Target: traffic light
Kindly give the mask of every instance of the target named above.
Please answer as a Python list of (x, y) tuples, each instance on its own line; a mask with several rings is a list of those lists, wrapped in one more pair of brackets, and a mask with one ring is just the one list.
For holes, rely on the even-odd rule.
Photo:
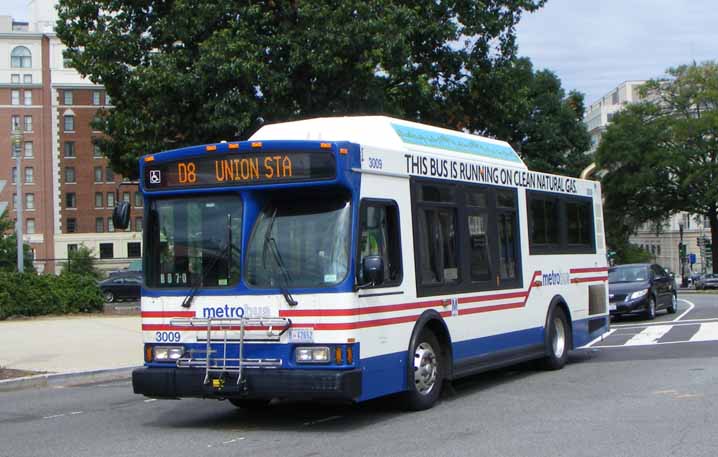
[(686, 246), (683, 242), (679, 243), (679, 256), (681, 259), (685, 258), (686, 254)]

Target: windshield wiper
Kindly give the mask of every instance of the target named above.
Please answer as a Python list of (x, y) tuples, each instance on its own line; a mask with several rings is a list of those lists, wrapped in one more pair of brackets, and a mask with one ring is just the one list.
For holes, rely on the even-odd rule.
[(289, 291), (290, 277), (289, 273), (282, 259), (275, 239), (270, 235), (276, 218), (277, 208), (275, 208), (269, 223), (269, 225), (265, 235), (263, 251), (266, 252), (268, 246), (271, 248), (272, 254), (276, 264), (280, 268), (281, 276), (285, 284), (278, 284), (280, 291), (287, 303), (291, 306), (296, 306), (298, 303), (293, 297)]
[(227, 275), (228, 279), (231, 278), (231, 269), (232, 249), (241, 250), (233, 244), (231, 234), (231, 215), (228, 213), (227, 228), (227, 242), (226, 247), (219, 249), (211, 264), (202, 273), (199, 283), (192, 288), (190, 292), (185, 298), (182, 303), (182, 307), (189, 308), (194, 297), (204, 283), (209, 273), (214, 270), (220, 260), (224, 259), (227, 264)]

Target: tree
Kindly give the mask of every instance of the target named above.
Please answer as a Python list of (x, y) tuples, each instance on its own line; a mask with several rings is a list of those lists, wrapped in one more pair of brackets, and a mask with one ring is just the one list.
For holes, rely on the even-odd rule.
[[(621, 236), (625, 239), (642, 223), (649, 221), (660, 221), (680, 210), (705, 216), (710, 221), (712, 244), (718, 242), (718, 65), (714, 61), (701, 64), (685, 65), (667, 70), (668, 78), (654, 79), (645, 84), (642, 92), (647, 98), (643, 103), (629, 107), (625, 112), (617, 115), (607, 130), (597, 152), (597, 164), (608, 172), (603, 180), (606, 193), (606, 221), (607, 233), (613, 223), (618, 222), (613, 230), (626, 230)], [(713, 268), (716, 273), (718, 258), (718, 251), (713, 253)]]
[[(4, 271), (8, 272), (17, 271), (17, 237), (14, 231), (14, 223), (7, 216), (7, 211), (0, 214), (0, 271)], [(24, 252), (23, 263), (24, 271), (31, 272), (35, 271), (33, 263), (32, 250), (28, 244), (23, 244), (23, 254)]]
[(128, 0), (60, 0), (56, 32), (68, 48), (65, 54), (73, 67), (96, 83), (104, 86), (115, 108), (102, 113), (94, 126), (108, 134), (98, 141), (114, 169), (126, 176), (136, 177), (138, 155), (160, 150), (221, 140), (245, 139), (264, 122), (276, 122), (321, 115), (382, 113), (452, 127), (454, 93), (462, 93), (476, 72), (482, 72), (515, 58), (515, 27), (523, 12), (538, 10), (546, 0), (505, 0), (441, 2), (400, 2), (385, 0), (356, 1), (305, 0), (132, 2)]
[(578, 176), (583, 169), (592, 162), (592, 157), (585, 153), (590, 149), (590, 137), (583, 121), (584, 109), (583, 94), (573, 91), (566, 95), (560, 80), (553, 72), (547, 70), (535, 71), (529, 58), (520, 58), (496, 63), (486, 72), (478, 64), (471, 72), (471, 77), (465, 89), (456, 93), (452, 104), (461, 107), (462, 127), (508, 141), (532, 170)]
[(68, 252), (68, 261), (63, 266), (63, 273), (73, 273), (85, 276), (89, 276), (95, 278), (100, 278), (101, 276), (100, 272), (95, 267), (95, 257), (94, 257), (91, 249), (83, 245), (80, 245), (77, 250)]

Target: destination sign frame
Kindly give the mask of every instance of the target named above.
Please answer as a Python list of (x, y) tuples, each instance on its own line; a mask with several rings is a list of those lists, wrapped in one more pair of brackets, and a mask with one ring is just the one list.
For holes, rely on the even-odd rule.
[(155, 191), (202, 188), (229, 187), (242, 187), (260, 185), (295, 183), (310, 181), (330, 180), (336, 178), (336, 159), (332, 151), (266, 151), (212, 154), (164, 162), (151, 162), (145, 164), (143, 180), (144, 189), (150, 192)]

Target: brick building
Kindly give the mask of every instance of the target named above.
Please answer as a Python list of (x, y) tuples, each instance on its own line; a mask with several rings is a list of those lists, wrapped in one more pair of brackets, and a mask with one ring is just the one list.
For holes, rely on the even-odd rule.
[[(114, 173), (94, 141), (100, 134), (89, 125), (99, 109), (112, 109), (111, 101), (102, 88), (83, 78), (73, 69), (67, 66), (62, 54), (64, 47), (52, 30), (56, 17), (54, 0), (35, 0), (30, 2), (30, 22), (17, 22), (6, 16), (0, 16), (0, 179), (8, 182), (0, 194), (0, 202), (5, 202), (11, 218), (15, 219), (16, 178), (21, 180), (22, 190), (24, 240), (32, 246), (38, 271), (56, 271), (71, 250), (83, 245), (93, 250), (95, 256), (101, 259), (100, 266), (109, 269), (123, 268), (133, 258), (139, 258), (141, 251), (142, 200), (136, 186), (119, 185), (123, 178)], [(112, 225), (111, 214), (117, 197), (133, 202), (133, 223), (130, 230), (117, 232)], [(16, 166), (15, 150), (12, 146), (11, 131), (23, 129), (23, 141), (19, 152), (21, 160), (20, 171)]]

